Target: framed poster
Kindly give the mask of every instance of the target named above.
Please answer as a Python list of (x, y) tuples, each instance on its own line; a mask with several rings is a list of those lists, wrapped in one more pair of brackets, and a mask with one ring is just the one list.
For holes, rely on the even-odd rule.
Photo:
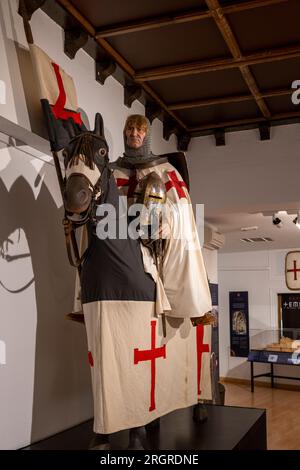
[(238, 291), (236, 292), (229, 292), (229, 300), (230, 322), (230, 352), (231, 356), (242, 357), (248, 357), (249, 351), (249, 320), (248, 297), (248, 291)]
[(219, 322), (218, 315), (219, 317), (218, 308), (218, 284), (209, 282), (209, 286), (211, 295), (212, 303), (212, 314), (214, 315), (215, 319), (215, 323), (213, 327), (212, 328), (212, 345), (211, 349), (215, 354), (216, 358), (217, 370), (217, 375), (219, 379), (219, 325), (218, 327)]

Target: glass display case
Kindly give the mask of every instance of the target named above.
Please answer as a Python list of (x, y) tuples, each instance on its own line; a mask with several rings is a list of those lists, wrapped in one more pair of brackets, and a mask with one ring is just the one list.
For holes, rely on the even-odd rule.
[[(275, 375), (274, 372), (274, 364), (289, 365), (300, 366), (300, 329), (290, 328), (288, 329), (252, 330), (250, 332), (250, 348), (248, 358), (251, 365), (251, 391), (254, 392), (254, 379), (260, 377), (270, 377), (272, 387), (274, 387), (274, 378), (286, 378), (294, 380), (300, 380), (300, 377), (291, 377)], [(264, 374), (254, 375), (254, 362), (266, 363), (270, 363), (270, 372)]]
[(285, 364), (288, 364), (295, 359), (295, 353), (298, 353), (300, 362), (300, 329), (286, 329), (282, 330), (278, 329), (274, 329), (270, 330), (254, 330), (250, 331), (250, 350), (248, 360), (253, 360), (256, 362), (273, 362)]

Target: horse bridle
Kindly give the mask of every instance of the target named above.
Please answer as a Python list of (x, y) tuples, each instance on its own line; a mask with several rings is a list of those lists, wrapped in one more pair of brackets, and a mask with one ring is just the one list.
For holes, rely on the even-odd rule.
[[(109, 184), (109, 178), (111, 171), (108, 166), (108, 160), (107, 156), (104, 156), (104, 164), (100, 166), (94, 160), (92, 164), (96, 165), (100, 173), (100, 175), (95, 184), (94, 184), (84, 175), (80, 173), (72, 173), (69, 178), (78, 175), (86, 179), (88, 186), (92, 193), (91, 200), (88, 208), (84, 213), (84, 215), (78, 214), (73, 215), (65, 209), (65, 214), (63, 222), (68, 258), (71, 265), (77, 268), (80, 275), (80, 268), (85, 256), (85, 252), (80, 256), (77, 242), (75, 234), (75, 230), (80, 227), (85, 225), (90, 221), (95, 228), (96, 224), (96, 216), (97, 206), (102, 203), (106, 193), (103, 189), (104, 176), (107, 176), (107, 184)], [(86, 132), (72, 138), (69, 143), (71, 143), (87, 134), (92, 137), (103, 141), (104, 139), (96, 134)], [(63, 180), (63, 190), (65, 190), (67, 180), (66, 175)]]

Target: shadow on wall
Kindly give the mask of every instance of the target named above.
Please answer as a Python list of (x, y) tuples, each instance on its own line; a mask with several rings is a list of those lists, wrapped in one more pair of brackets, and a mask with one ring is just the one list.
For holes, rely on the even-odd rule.
[[(46, 185), (43, 182), (38, 196), (35, 200), (32, 188), (23, 176), (19, 176), (8, 190), (0, 177), (1, 222), (0, 229), (0, 246), (4, 246), (10, 235), (17, 229), (22, 229), (26, 236), (31, 257), (35, 286), (37, 313), (36, 340), (31, 440), (34, 442), (91, 417), (91, 399), (90, 372), (88, 367), (86, 339), (84, 327), (65, 319), (65, 314), (71, 311), (73, 302), (75, 270), (68, 265), (61, 222), (63, 215), (62, 209), (58, 209)], [(49, 165), (44, 165), (46, 172), (54, 169)], [(14, 346), (22, 351), (22, 343)], [(10, 425), (18, 425), (17, 419)], [(22, 336), (18, 335), (19, 341), (22, 342)], [(32, 329), (36, 325), (27, 325)], [(22, 390), (20, 390), (20, 399), (22, 399)], [(21, 372), (14, 370), (12, 374)], [(20, 316), (25, 312), (19, 311)], [(12, 409), (14, 404), (10, 402)]]
[[(73, 308), (75, 270), (68, 263), (62, 226), (63, 210), (58, 209), (50, 190), (42, 180), (54, 178), (53, 166), (46, 164), (42, 165), (42, 170), (36, 171), (36, 181), (31, 185), (18, 169), (18, 161), (15, 157), (9, 174), (18, 174), (8, 190), (3, 175), (0, 176), (0, 201), (1, 205), (0, 248), (8, 244), (12, 233), (22, 233), (28, 244), (29, 250), (26, 254), (27, 260), (31, 259), (33, 274), (28, 285), (23, 285), (18, 293), (9, 292), (1, 286), (8, 302), (16, 295), (25, 295), (28, 288), (34, 286), (36, 302), (32, 299), (32, 311), (37, 311), (36, 325), (32, 320), (33, 315), (24, 327), (24, 316), (26, 309), (17, 312), (22, 320), (21, 326), (32, 333), (36, 330), (31, 443), (90, 418), (92, 414), (92, 404), (90, 374), (87, 358), (86, 334), (83, 326), (66, 320), (65, 315)], [(18, 125), (28, 128), (28, 118), (32, 133), (48, 138), (45, 127), (29, 51), (18, 43), (18, 37), (15, 27), (17, 1), (4, 3), (0, 2), (0, 27), (2, 31)], [(14, 376), (24, 374), (21, 361), (26, 361), (26, 346), (22, 341), (23, 332), (18, 330), (18, 325), (12, 324), (9, 329), (15, 330), (16, 335), (12, 337), (12, 349), (17, 350), (19, 364), (14, 364), (9, 373), (12, 377), (11, 383), (15, 383)], [(14, 396), (23, 404), (17, 408), (29, 409), (32, 397), (28, 397), (28, 384), (33, 378), (23, 377), (24, 389), (17, 390)], [(19, 267), (20, 255), (13, 260), (4, 259), (6, 251), (2, 249), (0, 255), (2, 266), (9, 265), (9, 270), (19, 281), (22, 274)], [(13, 427), (24, 427), (24, 417), (15, 415), (13, 399), (6, 405), (11, 408), (11, 422), (6, 424), (13, 434)], [(10, 29), (13, 39), (5, 36), (5, 32)], [(41, 183), (37, 198), (34, 193)], [(12, 154), (15, 150), (8, 148), (8, 152)], [(27, 158), (20, 154), (20, 158)]]

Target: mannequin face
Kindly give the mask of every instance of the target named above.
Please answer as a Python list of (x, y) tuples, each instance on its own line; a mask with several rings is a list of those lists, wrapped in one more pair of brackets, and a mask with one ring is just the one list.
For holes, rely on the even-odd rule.
[(143, 145), (144, 139), (146, 135), (146, 129), (143, 127), (139, 127), (136, 125), (132, 124), (126, 128), (125, 132), (127, 145), (131, 148), (137, 149), (141, 147)]

